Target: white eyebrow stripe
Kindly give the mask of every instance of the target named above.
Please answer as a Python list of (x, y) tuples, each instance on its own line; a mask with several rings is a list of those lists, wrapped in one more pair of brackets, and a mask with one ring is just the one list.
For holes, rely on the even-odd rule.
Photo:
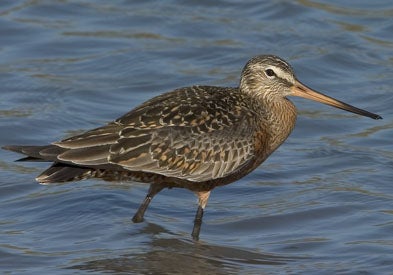
[(265, 68), (268, 69), (272, 69), (278, 77), (287, 80), (289, 82), (294, 82), (293, 76), (285, 70), (277, 66), (272, 65)]

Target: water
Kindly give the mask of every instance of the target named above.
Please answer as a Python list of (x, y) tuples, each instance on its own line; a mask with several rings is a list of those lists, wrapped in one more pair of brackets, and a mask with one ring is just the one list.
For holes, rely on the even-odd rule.
[(0, 150), (0, 271), (4, 273), (27, 274), (63, 274), (96, 272), (109, 273), (197, 273), (204, 274), (323, 273), (390, 273), (393, 269), (393, 177), (392, 114), (393, 58), (393, 4), (389, 1), (247, 1), (85, 1), (7, 0), (0, 3), (0, 144), (45, 144), (109, 122), (152, 96), (178, 87), (196, 84), (235, 86), (244, 63), (255, 54), (274, 53), (290, 61), (301, 81), (318, 90), (383, 116), (384, 120), (376, 121), (300, 99), (293, 99), (299, 110), (297, 127), (286, 143), (253, 173), (233, 184), (214, 190), (209, 201), (199, 243), (192, 242), (190, 236), (196, 205), (195, 195), (186, 190), (165, 190), (154, 199), (142, 224), (133, 224), (130, 219), (145, 195), (147, 185), (130, 182), (109, 183), (98, 180), (43, 186), (33, 180), (47, 165), (43, 163), (13, 163), (18, 156), (11, 152)]

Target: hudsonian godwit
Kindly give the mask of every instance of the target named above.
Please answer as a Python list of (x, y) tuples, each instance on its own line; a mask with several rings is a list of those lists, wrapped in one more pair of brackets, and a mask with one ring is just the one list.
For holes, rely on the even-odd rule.
[(290, 65), (279, 57), (271, 55), (260, 55), (249, 60), (242, 71), (239, 86), (235, 88), (206, 86), (194, 86), (177, 89), (153, 98), (114, 121), (106, 125), (49, 145), (39, 146), (6, 146), (2, 148), (28, 155), (21, 160), (29, 161), (40, 160), (54, 163), (35, 179), (39, 182), (45, 184), (78, 180), (94, 177), (102, 178), (106, 180), (131, 180), (150, 183), (150, 187), (147, 195), (133, 218), (134, 223), (143, 221), (144, 214), (153, 197), (164, 188), (181, 187), (195, 192), (199, 200), (192, 236), (198, 240), (204, 210), (212, 189), (217, 186), (228, 184), (241, 178), (256, 168), (275, 150), (284, 142), (294, 128), (297, 114), (295, 106), (288, 100), (287, 96), (298, 96), (327, 104), (344, 110), (375, 119), (382, 119), (379, 115), (357, 108), (312, 90), (297, 80)]

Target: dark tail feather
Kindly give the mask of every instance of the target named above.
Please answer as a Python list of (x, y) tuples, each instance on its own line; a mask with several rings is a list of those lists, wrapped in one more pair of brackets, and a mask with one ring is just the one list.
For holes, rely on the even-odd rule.
[(27, 157), (22, 158), (16, 161), (55, 161), (51, 166), (35, 179), (42, 184), (47, 184), (57, 182), (63, 182), (86, 179), (91, 177), (95, 174), (96, 170), (91, 168), (75, 166), (71, 164), (65, 164), (56, 162), (58, 153), (59, 155), (66, 150), (55, 145), (37, 146), (26, 146), (10, 145), (2, 147), (3, 149), (8, 150), (26, 155)]
[(17, 162), (50, 162), (50, 160), (46, 160), (32, 157), (26, 157), (22, 158), (15, 160)]
[(10, 145), (6, 145), (8, 146), (3, 146), (2, 149), (8, 150), (26, 155), (31, 157), (38, 158), (42, 158), (39, 153), (42, 149), (46, 149), (46, 148), (50, 147), (50, 145), (44, 146), (26, 146)]
[(47, 184), (57, 182), (63, 182), (79, 180), (86, 179), (92, 177), (95, 171), (95, 169), (88, 168), (69, 165), (55, 162), (55, 163), (36, 178), (36, 180), (42, 184)]
[(27, 157), (19, 159), (18, 161), (55, 161), (57, 156), (58, 155), (65, 151), (65, 149), (54, 145), (36, 146), (25, 146), (13, 145), (10, 145), (2, 147), (2, 149), (8, 150), (26, 155), (27, 155)]

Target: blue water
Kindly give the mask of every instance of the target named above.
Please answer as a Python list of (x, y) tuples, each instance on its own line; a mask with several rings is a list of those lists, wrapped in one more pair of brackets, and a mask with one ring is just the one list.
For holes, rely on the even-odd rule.
[(145, 223), (133, 224), (130, 219), (147, 192), (147, 185), (131, 182), (106, 182), (95, 179), (67, 184), (39, 185), (33, 180), (48, 164), (12, 162), (20, 155), (0, 150), (0, 273), (13, 274), (133, 273), (224, 274), (296, 273), (391, 274), (393, 267), (393, 110), (393, 3), (389, 1), (187, 1), (49, 1), (9, 0), (0, 2), (0, 144), (43, 144), (55, 141), (111, 121), (151, 97), (176, 88), (195, 84), (236, 86), (243, 66), (248, 59), (257, 54), (273, 53), (283, 57), (292, 64), (299, 79), (308, 86), (359, 107), (380, 114), (385, 119), (376, 121), (301, 99), (293, 99), (300, 111), (297, 126), (290, 138), (256, 171), (235, 183), (213, 190), (206, 210), (199, 243), (194, 243), (190, 236), (197, 204), (195, 196), (190, 191), (177, 189), (163, 191), (155, 198), (147, 212)]

